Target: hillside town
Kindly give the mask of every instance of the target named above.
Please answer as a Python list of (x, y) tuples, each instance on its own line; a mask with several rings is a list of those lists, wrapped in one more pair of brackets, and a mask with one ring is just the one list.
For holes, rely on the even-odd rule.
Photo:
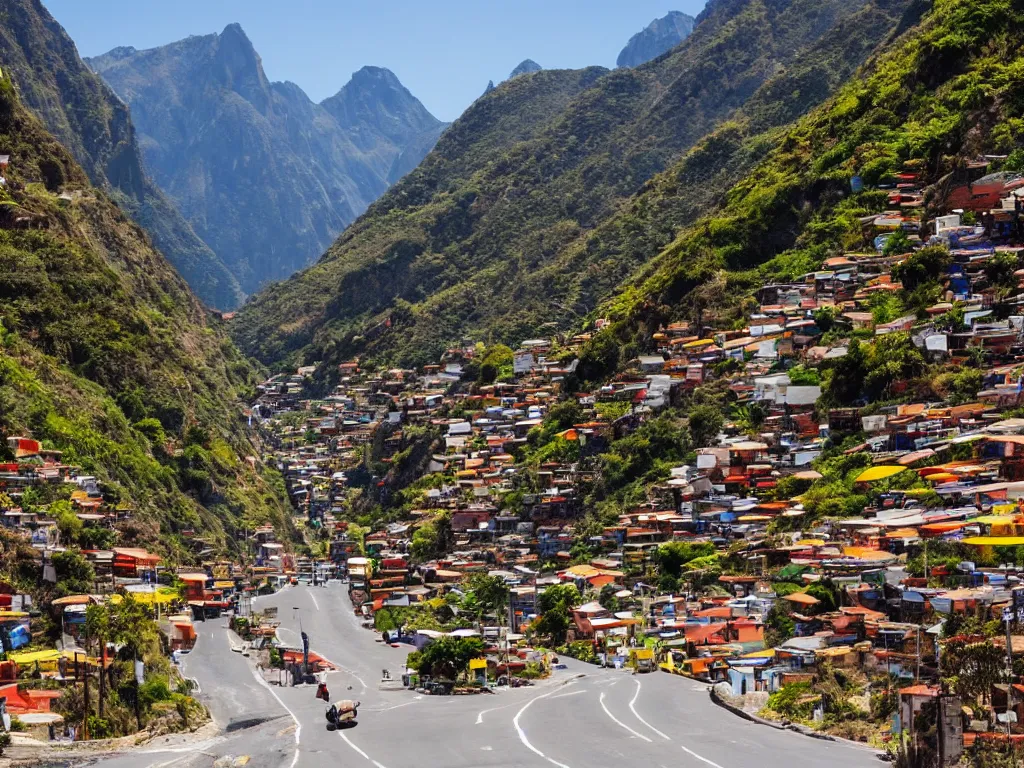
[[(1024, 703), (1024, 641), (1018, 633), (1024, 609), (1019, 547), (1024, 545), (1024, 486), (1013, 447), (1023, 444), (1021, 318), (1015, 312), (1024, 274), (1018, 226), (1024, 178), (986, 172), (979, 161), (973, 183), (950, 193), (951, 213), (924, 223), (918, 175), (907, 171), (890, 194), (892, 210), (862, 221), (868, 250), (827, 257), (814, 271), (756, 289), (740, 322), (724, 317), (663, 325), (620, 375), (582, 392), (581, 365), (593, 354), (595, 334), (523, 341), (516, 350), (469, 344), (451, 349), (435, 364), (416, 370), (367, 368), (356, 360), (341, 364), (331, 394), (314, 399), (316, 365), (267, 380), (252, 411), (286, 480), (290, 497), (323, 555), (346, 576), (353, 603), (377, 629), (395, 634), (480, 631), (526, 649), (541, 641), (557, 652), (609, 666), (668, 672), (712, 683), (724, 705), (764, 719), (797, 722), (838, 736), (880, 743), (899, 733), (914, 734), (923, 707), (954, 713), (920, 737), (933, 740), (944, 731), (958, 753), (979, 739), (1017, 739), (1015, 721)], [(489, 579), (499, 581), (507, 598), (481, 614), (473, 596)], [(531, 663), (504, 663), (500, 655), (491, 663), (499, 677)], [(955, 670), (974, 662), (988, 671), (972, 678)]]
[[(412, 4), (397, 16), (314, 0), (298, 14), (251, 2), (229, 12), (139, 4), (97, 11), (65, 0), (3, 0), (0, 46), (0, 768), (287, 768), (363, 762), (376, 768), (608, 768), (625, 764), (831, 768), (1022, 768), (1024, 764), (1024, 76), (1024, 0), (698, 0), (647, 24), (643, 4), (610, 4), (580, 17), (549, 3), (528, 9)], [(613, 70), (607, 44), (634, 31)]]
[[(976, 744), (1022, 739), (1016, 720), (1024, 711), (1024, 508), (1024, 483), (1015, 446), (1024, 445), (1022, 321), (1015, 312), (1024, 282), (1018, 226), (1024, 177), (981, 174), (948, 215), (922, 222), (917, 177), (908, 171), (889, 197), (893, 210), (862, 221), (867, 250), (827, 257), (816, 270), (754, 289), (738, 318), (728, 308), (657, 328), (620, 372), (590, 388), (605, 321), (588, 334), (522, 341), (517, 348), (466, 343), (421, 369), (378, 369), (354, 360), (339, 365), (327, 395), (316, 364), (266, 379), (243, 417), (284, 479), (297, 533), (284, 539), (268, 524), (243, 531), (237, 557), (223, 560), (198, 530), (190, 537), (191, 551), (171, 558), (141, 544), (131, 506), (106, 498), (98, 480), (28, 435), (8, 437), (0, 478), (4, 546), (36, 587), (2, 584), (5, 712), (23, 729), (51, 742), (104, 738), (126, 732), (194, 729), (205, 718), (177, 664), (197, 641), (196, 623), (228, 615), (239, 645), (260, 652), (263, 675), (288, 669), (293, 684), (337, 666), (279, 634), (275, 611), (253, 610), (253, 598), (285, 586), (343, 580), (354, 616), (410, 655), (393, 683), (431, 693), (466, 692), (548, 678), (561, 668), (560, 656), (634, 673), (664, 673), (707, 683), (715, 703), (741, 716), (886, 748), (900, 736), (941, 748), (948, 765)], [(454, 667), (424, 660), (447, 645), (464, 653)], [(146, 659), (140, 676), (123, 671), (130, 657)], [(89, 704), (90, 679), (99, 710)]]

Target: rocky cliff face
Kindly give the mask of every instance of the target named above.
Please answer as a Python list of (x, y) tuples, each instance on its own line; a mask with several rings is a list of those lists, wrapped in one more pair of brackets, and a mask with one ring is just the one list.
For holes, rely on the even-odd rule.
[(129, 106), (139, 131), (144, 154), (158, 185), (170, 195), (200, 237), (220, 256), (246, 292), (287, 277), (319, 256), (340, 232), (431, 149), (445, 126), (428, 112), (388, 70), (370, 67), (360, 70), (338, 94), (317, 105), (295, 84), (268, 81), (256, 51), (240, 26), (233, 23), (219, 35), (197, 36), (148, 51), (121, 48), (87, 61)]
[[(165, 194), (147, 175), (128, 107), (82, 61), (72, 40), (40, 3), (33, 0), (11, 0), (0, 4), (0, 57), (4, 70), (10, 74), (24, 104), (40, 118), (52, 134), (72, 153), (94, 184), (105, 189), (132, 218), (146, 229), (152, 240), (207, 305), (223, 308), (234, 306), (244, 298), (240, 286), (218, 257), (196, 234)], [(121, 58), (132, 55), (134, 49), (118, 49), (110, 55)]]
[(643, 30), (632, 37), (619, 55), (617, 62), (618, 67), (635, 67), (654, 59), (672, 49), (684, 40), (692, 33), (696, 20), (689, 15), (676, 11), (672, 11), (664, 17), (655, 20)]

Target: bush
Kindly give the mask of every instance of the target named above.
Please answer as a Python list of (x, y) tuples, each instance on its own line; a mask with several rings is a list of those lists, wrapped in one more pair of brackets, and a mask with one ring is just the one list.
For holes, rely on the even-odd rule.
[(149, 707), (158, 702), (169, 701), (172, 697), (172, 693), (166, 680), (158, 678), (147, 682), (139, 687), (139, 701), (141, 706)]
[(809, 699), (813, 689), (810, 683), (803, 682), (787, 684), (768, 697), (767, 708), (787, 718), (796, 720), (809, 718), (813, 712), (813, 701)]
[(114, 737), (114, 732), (110, 722), (106, 718), (90, 715), (88, 718), (88, 730), (90, 739), (108, 739)]

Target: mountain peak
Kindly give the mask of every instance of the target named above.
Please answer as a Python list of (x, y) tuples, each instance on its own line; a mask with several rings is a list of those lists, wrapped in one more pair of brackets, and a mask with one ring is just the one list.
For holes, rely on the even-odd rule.
[(220, 81), (225, 85), (241, 95), (264, 113), (269, 106), (269, 83), (263, 71), (261, 60), (253, 45), (239, 23), (233, 23), (226, 26), (218, 38), (215, 60)]
[(351, 86), (365, 88), (377, 88), (382, 86), (390, 88), (405, 88), (397, 77), (390, 69), (368, 65), (363, 67), (353, 74), (350, 81), (343, 89)]
[(508, 79), (512, 79), (523, 74), (527, 74), (539, 71), (543, 69), (540, 65), (531, 59), (524, 59), (511, 73)]
[(261, 67), (261, 60), (250, 40), (239, 23), (233, 23), (226, 26), (218, 37), (219, 51), (226, 59), (234, 69), (252, 69)]
[(660, 56), (678, 45), (692, 33), (697, 19), (678, 11), (671, 11), (665, 16), (654, 20), (643, 30), (632, 37), (619, 55), (617, 62), (618, 67), (635, 67)]
[[(393, 72), (383, 67), (365, 66), (352, 75), (351, 79), (335, 95), (324, 100), (321, 104), (345, 130), (353, 131), (356, 126), (374, 126), (376, 131), (400, 143), (409, 132), (431, 131), (440, 124), (407, 89)], [(359, 137), (352, 135), (352, 139), (359, 145)]]

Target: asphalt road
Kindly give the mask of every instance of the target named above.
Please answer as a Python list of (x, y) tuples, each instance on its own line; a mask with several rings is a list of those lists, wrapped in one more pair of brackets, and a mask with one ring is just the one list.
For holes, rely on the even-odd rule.
[(253, 673), (249, 660), (232, 651), (223, 620), (199, 626), (200, 640), (183, 665), (185, 673), (196, 678), (222, 734), (197, 745), (157, 745), (94, 762), (107, 768), (191, 768), (247, 765), (256, 768), (288, 768), (339, 764), (377, 768), (485, 768), (596, 768), (631, 765), (707, 768), (861, 768), (880, 764), (872, 751), (847, 744), (824, 741), (747, 722), (712, 704), (703, 684), (658, 672), (637, 676), (569, 661), (569, 669), (533, 687), (503, 691), (495, 695), (431, 697), (400, 690), (380, 690), (378, 682), (384, 667), (398, 675), (408, 648), (395, 649), (376, 641), (379, 636), (360, 627), (340, 583), (326, 587), (294, 587), (256, 601), (255, 608), (277, 605), (283, 642), (298, 646), (300, 629), (310, 634), (312, 649), (340, 667), (327, 678), (333, 700), (348, 698), (361, 700), (358, 726), (337, 732), (326, 731), (323, 706), (311, 687), (281, 688), (262, 684)]

